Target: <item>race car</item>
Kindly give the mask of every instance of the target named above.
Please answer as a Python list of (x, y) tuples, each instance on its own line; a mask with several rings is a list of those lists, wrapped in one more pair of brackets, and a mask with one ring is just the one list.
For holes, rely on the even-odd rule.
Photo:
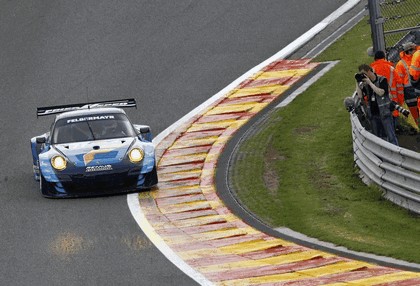
[(149, 126), (143, 125), (133, 125), (122, 108), (129, 107), (137, 107), (135, 99), (116, 100), (37, 108), (37, 116), (43, 116), (57, 114), (50, 131), (38, 136), (31, 138), (31, 145), (34, 177), (39, 183), (40, 192), (44, 197), (57, 198), (78, 197), (124, 193), (146, 189), (150, 189), (158, 183), (155, 158), (155, 151)]

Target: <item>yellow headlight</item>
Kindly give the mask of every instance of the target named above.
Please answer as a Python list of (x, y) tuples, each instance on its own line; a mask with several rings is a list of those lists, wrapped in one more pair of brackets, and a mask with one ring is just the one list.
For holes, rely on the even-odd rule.
[(128, 155), (131, 162), (136, 163), (140, 162), (144, 157), (144, 151), (142, 149), (138, 148), (135, 148), (131, 150)]
[(51, 159), (51, 163), (54, 168), (61, 171), (62, 170), (64, 170), (66, 168), (67, 162), (62, 156), (55, 156)]

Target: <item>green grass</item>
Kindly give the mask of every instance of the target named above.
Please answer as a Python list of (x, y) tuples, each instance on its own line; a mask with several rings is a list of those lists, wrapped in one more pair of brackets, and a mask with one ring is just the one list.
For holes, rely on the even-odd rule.
[(358, 176), (358, 170), (354, 167), (351, 131), (349, 116), (343, 105), (343, 99), (352, 94), (355, 88), (354, 74), (361, 63), (369, 63), (373, 60), (367, 56), (366, 50), (371, 44), (370, 29), (366, 21), (362, 21), (315, 60), (316, 62), (341, 60), (334, 68), (286, 107), (275, 111), (261, 130), (241, 145), (232, 174), (232, 181), (238, 197), (247, 207), (261, 219), (273, 227), (284, 226), (313, 237), (358, 251), (368, 252), (420, 263), (420, 217), (394, 205), (382, 197), (379, 188), (365, 185)]

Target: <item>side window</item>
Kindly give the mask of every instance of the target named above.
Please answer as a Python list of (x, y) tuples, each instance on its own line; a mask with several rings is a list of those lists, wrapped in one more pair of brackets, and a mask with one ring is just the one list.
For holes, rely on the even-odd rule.
[(51, 144), (51, 134), (54, 134), (53, 130), (54, 132), (55, 120), (51, 125), (49, 130), (50, 131), (46, 133), (46, 138), (48, 143), (49, 141)]

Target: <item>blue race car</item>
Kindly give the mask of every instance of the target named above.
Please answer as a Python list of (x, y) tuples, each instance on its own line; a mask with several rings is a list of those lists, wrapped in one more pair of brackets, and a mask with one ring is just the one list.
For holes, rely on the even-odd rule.
[(39, 136), (31, 138), (34, 178), (40, 182), (40, 190), (43, 196), (55, 198), (75, 197), (123, 193), (145, 189), (150, 189), (158, 183), (155, 158), (155, 150), (149, 125), (132, 125), (122, 107), (136, 107), (135, 99), (118, 100), (37, 108), (37, 115), (42, 116), (54, 114), (58, 114), (49, 131)]

